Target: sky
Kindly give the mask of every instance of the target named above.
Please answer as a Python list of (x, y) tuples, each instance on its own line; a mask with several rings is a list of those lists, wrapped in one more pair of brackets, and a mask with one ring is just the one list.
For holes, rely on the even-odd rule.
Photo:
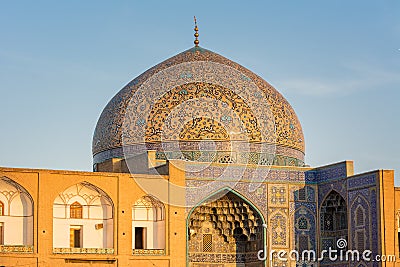
[(198, 19), (200, 46), (218, 53), (248, 68), (262, 77), (282, 93), (296, 111), (304, 131), (306, 147), (306, 164), (318, 166), (354, 159), (355, 171), (359, 173), (377, 169), (395, 169), (395, 185), (400, 186), (400, 1), (343, 1), (204, 1), (38, 1), (3, 1), (0, 11), (0, 166), (13, 167), (76, 170), (90, 171), (92, 167), (91, 142), (95, 126), (102, 110), (111, 98), (128, 82), (152, 66), (193, 46), (193, 15)]

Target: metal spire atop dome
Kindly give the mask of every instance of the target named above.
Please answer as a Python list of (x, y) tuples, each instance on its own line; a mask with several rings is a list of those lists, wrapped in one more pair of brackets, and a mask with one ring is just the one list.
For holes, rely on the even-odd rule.
[(199, 41), (198, 39), (199, 35), (198, 30), (196, 17), (194, 15), (194, 20), (195, 26), (194, 30), (195, 32), (194, 37), (195, 35), (195, 39), (194, 41), (195, 47), (198, 47), (199, 45)]

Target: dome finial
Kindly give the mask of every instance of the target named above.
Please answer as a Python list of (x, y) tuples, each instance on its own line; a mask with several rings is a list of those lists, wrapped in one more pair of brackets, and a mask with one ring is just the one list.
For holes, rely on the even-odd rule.
[(195, 35), (195, 39), (194, 41), (195, 47), (198, 47), (199, 45), (199, 41), (198, 39), (199, 35), (198, 30), (196, 17), (194, 15), (194, 20), (195, 26), (194, 30), (195, 32), (194, 37)]

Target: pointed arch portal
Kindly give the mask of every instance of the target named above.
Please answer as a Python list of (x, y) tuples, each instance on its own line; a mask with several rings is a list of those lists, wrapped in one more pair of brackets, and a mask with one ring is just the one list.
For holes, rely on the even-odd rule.
[(231, 264), (228, 266), (265, 266), (263, 262), (258, 260), (257, 256), (257, 252), (263, 248), (265, 237), (264, 229), (262, 225), (265, 221), (262, 215), (253, 204), (235, 191), (229, 189), (225, 189), (214, 194), (203, 201), (197, 206), (192, 209), (188, 216), (187, 223), (187, 238), (188, 266), (195, 267), (210, 266), (210, 264), (218, 264), (214, 266), (223, 266), (223, 264)]
[(345, 199), (336, 191), (332, 190), (325, 198), (321, 206), (320, 211), (321, 220), (320, 221), (320, 227), (321, 231), (320, 235), (321, 241), (321, 250), (327, 250), (331, 247), (332, 249), (336, 249), (336, 243), (338, 239), (343, 238), (347, 241), (348, 233), (347, 203)]

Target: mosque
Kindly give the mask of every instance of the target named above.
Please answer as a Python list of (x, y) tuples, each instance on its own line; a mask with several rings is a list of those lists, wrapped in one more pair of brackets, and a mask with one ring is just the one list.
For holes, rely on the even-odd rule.
[[(164, 61), (146, 71), (130, 82), (112, 98), (100, 115), (93, 138), (93, 172), (8, 168), (0, 167), (0, 266), (71, 266), (191, 267), (328, 266), (400, 266), (400, 204), (400, 189), (394, 186), (394, 172), (390, 170), (378, 170), (355, 175), (352, 161), (344, 161), (326, 166), (310, 167), (304, 163), (305, 143), (301, 125), (292, 107), (278, 91), (263, 79), (244, 67), (218, 54), (199, 46), (197, 24), (195, 30), (195, 46)], [(339, 251), (348, 250), (369, 251), (367, 258), (361, 256), (357, 259), (321, 257), (323, 251), (332, 249)], [(317, 259), (295, 258), (296, 254), (303, 255), (315, 251)]]

